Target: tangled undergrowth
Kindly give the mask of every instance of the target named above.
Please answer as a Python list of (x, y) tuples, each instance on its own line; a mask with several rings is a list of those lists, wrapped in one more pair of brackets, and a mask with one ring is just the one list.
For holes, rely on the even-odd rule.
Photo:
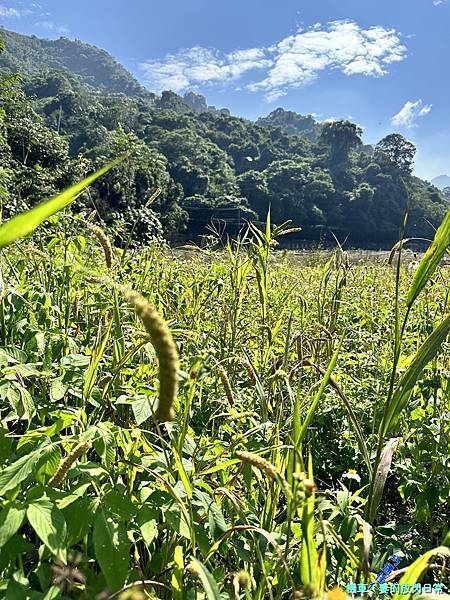
[(4, 284), (0, 299), (0, 497), (1, 597), (40, 599), (73, 598), (269, 599), (278, 600), (318, 597), (342, 598), (349, 583), (370, 584), (394, 553), (401, 560), (387, 581), (449, 585), (449, 553), (450, 437), (448, 271), (386, 262), (352, 265), (343, 249), (302, 260), (276, 250), (276, 238), (286, 232), (283, 228), (250, 229), (246, 237), (218, 252), (200, 248), (182, 252), (155, 245), (141, 251), (113, 251), (102, 236), (74, 216), (55, 216), (47, 227), (1, 252)]

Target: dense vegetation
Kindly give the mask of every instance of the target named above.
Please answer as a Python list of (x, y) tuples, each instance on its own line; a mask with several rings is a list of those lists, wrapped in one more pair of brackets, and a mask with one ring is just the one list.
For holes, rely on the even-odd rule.
[[(352, 243), (375, 242), (386, 245), (396, 240), (406, 205), (410, 206), (408, 235), (429, 237), (445, 213), (449, 202), (436, 188), (411, 175), (415, 148), (400, 135), (388, 136), (375, 147), (362, 145), (361, 130), (349, 121), (317, 123), (314, 119), (279, 109), (255, 123), (229, 115), (228, 111), (208, 107), (203, 97), (189, 92), (183, 98), (172, 92), (164, 92), (160, 97), (147, 93), (104, 51), (69, 40), (44, 41), (3, 31), (10, 49), (0, 64), (12, 71), (20, 67), (21, 81), (6, 102), (5, 165), (10, 202), (22, 201), (31, 205), (41, 194), (43, 185), (55, 190), (66, 180), (116, 154), (121, 146), (135, 151), (128, 164), (95, 189), (95, 199), (105, 223), (123, 231), (139, 215), (143, 222), (136, 234), (143, 242), (159, 231), (169, 236), (178, 231), (205, 233), (205, 226), (215, 214), (228, 223), (232, 234), (244, 220), (263, 220), (270, 205), (275, 222), (290, 219), (314, 239), (320, 229), (333, 230), (341, 240), (349, 236)], [(156, 187), (162, 188), (159, 198), (150, 209), (146, 204)]]
[[(345, 598), (336, 588), (372, 582), (394, 553), (402, 564), (389, 581), (408, 585), (420, 580), (437, 590), (448, 589), (450, 538), (438, 547), (448, 530), (449, 452), (450, 443), (448, 378), (449, 344), (441, 345), (450, 327), (448, 278), (438, 276), (425, 293), (418, 295), (448, 245), (448, 232), (421, 266), (394, 267), (378, 263), (353, 265), (340, 249), (330, 256), (312, 255), (307, 262), (271, 251), (282, 230), (270, 227), (219, 253), (207, 249), (175, 254), (154, 243), (139, 253), (112, 250), (104, 233), (67, 214), (53, 219), (42, 231), (2, 253), (5, 285), (0, 298), (1, 363), (0, 498), (1, 589), (7, 598), (164, 599), (296, 599), (316, 597)], [(167, 320), (171, 334), (147, 301), (124, 292), (133, 302), (131, 310), (122, 298), (122, 285), (140, 290)], [(180, 356), (180, 390), (172, 406), (178, 368), (172, 339)], [(155, 418), (174, 413), (174, 421)], [(133, 304), (144, 323), (135, 319)], [(0, 247), (6, 236), (0, 228)]]

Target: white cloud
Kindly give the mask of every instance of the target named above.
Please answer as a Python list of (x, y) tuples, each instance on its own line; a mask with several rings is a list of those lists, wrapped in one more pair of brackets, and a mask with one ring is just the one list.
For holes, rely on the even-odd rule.
[(307, 31), (301, 31), (280, 41), (275, 48), (275, 61), (266, 78), (259, 82), (251, 84), (248, 88), (254, 91), (260, 90), (267, 91), (289, 87), (298, 87), (311, 83), (325, 70), (338, 70), (349, 76), (359, 74), (375, 77), (386, 75), (388, 67), (391, 63), (403, 60), (406, 55), (406, 48), (401, 42), (399, 34), (395, 31), (377, 27), (363, 29), (353, 21), (331, 22), (326, 28), (319, 24)]
[(2, 5), (0, 5), (0, 17), (9, 18), (19, 18), (27, 16), (31, 14), (31, 11), (27, 9), (20, 9), (12, 8)]
[(270, 66), (270, 61), (265, 58), (265, 50), (256, 48), (236, 51), (227, 54), (223, 54), (215, 50), (199, 47), (194, 47), (189, 49), (182, 50), (175, 54), (169, 54), (161, 61), (149, 60), (139, 65), (148, 84), (157, 91), (168, 89), (178, 91), (204, 84), (238, 80), (244, 73), (256, 69), (260, 69)]
[(45, 30), (49, 32), (58, 34), (63, 35), (69, 33), (69, 31), (66, 27), (57, 24), (52, 21), (47, 20), (45, 21), (39, 21), (35, 23), (35, 27)]
[(213, 49), (195, 47), (170, 54), (161, 60), (149, 60), (139, 65), (149, 86), (157, 91), (168, 89), (180, 91), (206, 84), (225, 84), (234, 83), (246, 74), (264, 71), (264, 77), (246, 84), (246, 89), (255, 92), (264, 92), (267, 101), (274, 101), (286, 94), (289, 88), (301, 87), (314, 81), (322, 72), (336, 70), (348, 75), (360, 75), (379, 77), (387, 74), (390, 64), (406, 58), (406, 50), (397, 31), (376, 26), (363, 29), (354, 21), (336, 21), (325, 25), (317, 24), (305, 31), (301, 30), (269, 47), (238, 50), (225, 54)]
[(434, 6), (438, 6), (442, 4), (445, 4), (443, 3), (447, 0), (433, 0), (433, 4)]
[(407, 101), (400, 111), (391, 120), (393, 126), (402, 126), (408, 128), (416, 127), (418, 118), (425, 116), (430, 113), (432, 106), (431, 104), (424, 104), (422, 100), (414, 101)]

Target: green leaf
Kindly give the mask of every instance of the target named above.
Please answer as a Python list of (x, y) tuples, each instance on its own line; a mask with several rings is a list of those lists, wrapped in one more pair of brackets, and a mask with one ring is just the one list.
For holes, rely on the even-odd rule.
[[(450, 556), (450, 549), (445, 546), (440, 546), (425, 553), (410, 565), (405, 573), (399, 581), (399, 590), (402, 584), (413, 584), (419, 582), (427, 569), (428, 565), (431, 561), (431, 559), (437, 555)], [(404, 600), (406, 597), (398, 592), (393, 596), (392, 600)]]
[[(311, 591), (313, 596), (319, 596), (319, 581), (318, 554), (314, 534), (314, 521), (315, 495), (312, 491), (307, 497), (304, 504), (302, 514), (302, 541), (300, 561), (300, 569), (302, 584)], [(308, 477), (313, 482), (313, 475), (312, 456), (310, 452), (308, 460)]]
[(150, 403), (149, 399), (147, 397), (143, 397), (136, 400), (132, 403), (132, 408), (135, 419), (138, 426), (145, 422), (146, 420), (151, 418), (153, 413)]
[(96, 558), (101, 568), (110, 592), (115, 592), (121, 589), (124, 584), (128, 574), (129, 554), (130, 544), (127, 535), (126, 529), (124, 523), (117, 523), (101, 509), (97, 514), (94, 525), (94, 533), (93, 538)]
[(61, 561), (66, 562), (66, 543), (67, 529), (66, 522), (62, 513), (48, 498), (41, 498), (35, 501), (28, 507), (27, 514), (28, 519), (31, 525), (39, 537), (48, 549)]
[(94, 520), (95, 507), (96, 499), (86, 497), (76, 500), (63, 510), (67, 525), (68, 534), (67, 535), (68, 545), (72, 546), (83, 540), (84, 536), (89, 532)]
[(41, 458), (36, 466), (35, 474), (35, 478), (38, 482), (43, 484), (47, 482), (56, 472), (59, 466), (62, 459), (61, 450), (57, 445), (53, 445), (49, 451)]
[(184, 467), (181, 459), (176, 449), (177, 448), (172, 447), (172, 452), (178, 472), (181, 481), (182, 481), (187, 497), (190, 499), (192, 498), (192, 487), (190, 483), (189, 478)]
[(53, 444), (50, 444), (44, 447), (40, 447), (30, 453), (25, 455), (4, 469), (0, 474), (0, 496), (5, 494), (6, 492), (15, 488), (31, 474), (41, 457), (46, 453), (52, 451)]
[(50, 398), (52, 402), (59, 401), (64, 397), (68, 390), (69, 386), (64, 383), (61, 378), (56, 378), (51, 382), (50, 391)]
[(100, 341), (100, 328), (99, 331), (99, 337), (97, 341), (97, 345), (92, 356), (90, 364), (86, 372), (85, 381), (83, 391), (83, 396), (84, 400), (89, 400), (95, 384), (100, 363), (104, 355), (106, 346), (109, 339), (113, 323), (113, 320), (111, 320), (103, 337)]
[(158, 523), (160, 511), (157, 507), (147, 505), (143, 505), (136, 516), (136, 520), (144, 540), (147, 546), (158, 536)]
[(308, 428), (311, 423), (318, 405), (324, 393), (337, 362), (338, 356), (343, 342), (344, 336), (342, 336), (329, 364), (318, 390), (315, 395), (312, 403), (310, 407), (296, 439), (295, 438), (295, 443), (297, 446), (302, 443), (306, 435)]
[(167, 523), (175, 532), (189, 540), (191, 539), (191, 534), (190, 525), (187, 519), (189, 515), (186, 515), (184, 511), (182, 511), (178, 505), (174, 505), (164, 513), (165, 519)]
[(26, 388), (20, 388), (21, 397), (24, 413), (23, 417), (29, 422), (36, 413), (35, 405), (33, 399), (31, 395)]
[(49, 217), (71, 204), (86, 188), (111, 169), (123, 161), (125, 157), (121, 156), (93, 174), (54, 197), (47, 200), (39, 204), (35, 207), (16, 216), (0, 226), (0, 249), (5, 247), (17, 240), (31, 233)]
[(198, 577), (204, 589), (206, 596), (207, 600), (221, 600), (220, 592), (217, 584), (213, 576), (201, 562), (195, 558), (193, 558), (190, 564), (190, 571)]
[(172, 573), (171, 584), (172, 590), (173, 600), (183, 600), (184, 596), (183, 590), (184, 588), (183, 583), (184, 567), (184, 563), (183, 550), (182, 546), (176, 546), (174, 553), (174, 568)]
[(96, 429), (96, 437), (94, 443), (94, 447), (101, 460), (102, 463), (108, 470), (115, 458), (116, 450), (115, 438), (113, 433), (105, 423), (99, 423)]
[(0, 548), (2, 548), (7, 541), (19, 530), (22, 525), (26, 512), (26, 508), (18, 508), (13, 505), (9, 505), (0, 511)]
[(437, 230), (433, 241), (427, 250), (416, 271), (410, 286), (406, 302), (410, 308), (438, 266), (450, 243), (450, 210), (446, 215), (443, 221)]
[(419, 377), (428, 363), (435, 357), (450, 331), (450, 314), (446, 319), (439, 324), (421, 346), (415, 355), (410, 365), (399, 381), (389, 404), (386, 408), (380, 428), (380, 436), (385, 437), (388, 432), (393, 428), (398, 421), (400, 414), (407, 404), (413, 389)]
[(129, 520), (135, 516), (137, 512), (137, 507), (126, 494), (124, 491), (111, 490), (103, 497), (102, 504), (113, 517), (118, 521), (125, 521)]

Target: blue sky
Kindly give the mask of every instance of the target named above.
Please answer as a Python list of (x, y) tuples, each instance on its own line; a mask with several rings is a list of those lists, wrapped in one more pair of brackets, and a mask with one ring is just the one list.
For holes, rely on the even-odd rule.
[(167, 0), (161, 3), (154, 0), (78, 0), (74, 2), (62, 0), (0, 0), (0, 24), (13, 30), (45, 37), (67, 36), (95, 44), (109, 51), (153, 91), (172, 88), (179, 93), (192, 89), (206, 95), (210, 104), (230, 108), (234, 114), (254, 119), (280, 106), (304, 114), (315, 114), (318, 119), (349, 118), (363, 127), (365, 142), (374, 143), (389, 132), (398, 131), (417, 144), (416, 173), (428, 179), (450, 171), (450, 86), (448, 66), (450, 57), (450, 0), (226, 0)]

